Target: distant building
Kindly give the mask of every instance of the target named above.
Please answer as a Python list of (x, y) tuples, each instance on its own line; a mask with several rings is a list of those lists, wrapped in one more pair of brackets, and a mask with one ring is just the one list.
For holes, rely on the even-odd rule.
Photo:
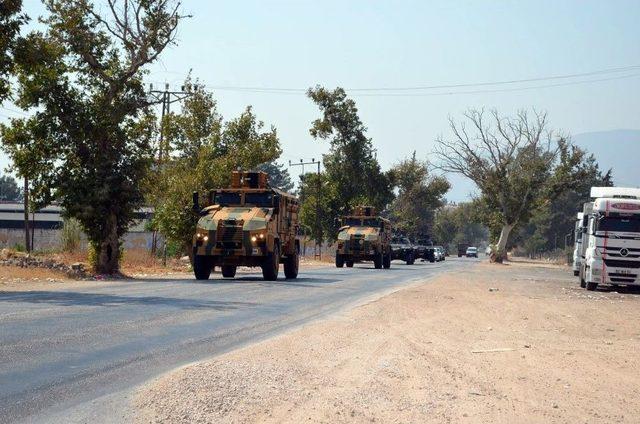
[[(58, 205), (50, 205), (29, 215), (29, 227), (34, 230), (34, 250), (43, 250), (56, 249), (61, 246), (61, 232), (64, 222), (62, 215), (62, 208)], [(17, 202), (0, 202), (0, 248), (11, 247), (18, 245), (24, 245), (24, 204)], [(152, 238), (152, 232), (146, 230), (148, 224), (153, 216), (153, 208), (143, 207), (136, 212), (135, 219), (124, 238), (125, 248), (151, 248)]]

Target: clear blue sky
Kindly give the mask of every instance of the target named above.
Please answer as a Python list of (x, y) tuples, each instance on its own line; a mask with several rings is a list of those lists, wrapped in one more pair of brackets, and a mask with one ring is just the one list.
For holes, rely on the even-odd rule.
[[(167, 82), (178, 87), (189, 69), (209, 86), (257, 86), (302, 88), (320, 84), (329, 87), (389, 87), (484, 82), (576, 73), (640, 64), (640, 1), (407, 1), (338, 0), (296, 1), (192, 1), (184, 1), (184, 10), (194, 16), (179, 28), (179, 44), (163, 55), (161, 62), (153, 66), (149, 79), (157, 84)], [(507, 114), (528, 106), (548, 111), (552, 126), (573, 134), (621, 128), (639, 129), (640, 77), (588, 84), (513, 92), (414, 97), (354, 97), (378, 152), (378, 157), (385, 168), (416, 150), (419, 157), (428, 158), (438, 134), (448, 135), (447, 116), (457, 117), (468, 107), (494, 107)], [(284, 151), (283, 160), (318, 157), (328, 149), (325, 143), (311, 139), (308, 132), (310, 122), (318, 116), (317, 108), (303, 95), (248, 93), (218, 90), (216, 94), (221, 112), (227, 119), (236, 116), (248, 105), (252, 105), (259, 118), (278, 129)], [(454, 180), (456, 186), (448, 197), (453, 200), (464, 199), (472, 187)], [(25, 1), (26, 10), (33, 15), (42, 10), (37, 1)]]

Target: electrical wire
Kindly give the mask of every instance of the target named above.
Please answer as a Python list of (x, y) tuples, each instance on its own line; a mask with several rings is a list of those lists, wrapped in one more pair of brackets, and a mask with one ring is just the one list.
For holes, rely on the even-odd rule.
[[(522, 83), (548, 81), (578, 78), (607, 74), (640, 70), (640, 64), (630, 66), (611, 68), (587, 72), (520, 79), (472, 83), (420, 86), (390, 87), (352, 88), (346, 88), (344, 90), (352, 93), (361, 92), (386, 92), (409, 91), (421, 91), (443, 89), (509, 85)], [(265, 87), (253, 86), (204, 85), (211, 90), (248, 92), (255, 93), (302, 94), (306, 94), (307, 88)], [(596, 81), (604, 81), (605, 79), (600, 80), (588, 80), (585, 82)], [(617, 78), (611, 78), (605, 80), (619, 79)], [(583, 83), (586, 81), (574, 82), (577, 83)]]

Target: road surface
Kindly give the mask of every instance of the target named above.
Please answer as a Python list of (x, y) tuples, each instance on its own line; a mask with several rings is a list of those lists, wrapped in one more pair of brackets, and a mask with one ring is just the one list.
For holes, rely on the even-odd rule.
[(438, 264), (419, 262), (412, 266), (395, 261), (390, 270), (376, 270), (365, 264), (339, 269), (330, 266), (302, 270), (298, 280), (262, 281), (259, 274), (243, 274), (234, 280), (215, 279), (203, 282), (192, 279), (151, 279), (106, 282), (83, 289), (52, 289), (48, 291), (0, 292), (0, 422), (120, 422), (129, 420), (126, 409), (127, 397), (137, 385), (179, 366), (219, 354), (337, 311), (346, 306), (367, 298), (458, 267), (473, 260), (452, 258)]

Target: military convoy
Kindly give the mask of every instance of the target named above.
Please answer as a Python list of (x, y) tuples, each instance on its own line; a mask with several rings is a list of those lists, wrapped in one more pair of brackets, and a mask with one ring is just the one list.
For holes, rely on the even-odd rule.
[(389, 220), (377, 215), (375, 209), (370, 206), (357, 206), (351, 215), (341, 217), (337, 221), (338, 226), (337, 245), (335, 260), (336, 267), (341, 268), (345, 265), (352, 268), (354, 263), (365, 261), (373, 261), (375, 269), (390, 268), (392, 259), (391, 240), (391, 224)]
[[(251, 172), (233, 171), (230, 187), (210, 191), (205, 195), (193, 192), (193, 211), (199, 215), (193, 240), (193, 270), (197, 280), (208, 280), (215, 267), (219, 265), (223, 278), (235, 278), (237, 266), (260, 267), (265, 280), (277, 280), (280, 264), (284, 265), (285, 278), (297, 278), (300, 258), (299, 224), (298, 220), (299, 204), (297, 197), (272, 187), (268, 183), (268, 175), (263, 172)], [(409, 238), (392, 234), (392, 226), (390, 221), (376, 213), (375, 208), (370, 206), (357, 206), (350, 215), (336, 219), (338, 228), (335, 262), (337, 267), (353, 267), (354, 263), (372, 261), (376, 269), (390, 268), (392, 259), (401, 259), (411, 266), (418, 257), (434, 262), (434, 249), (430, 240), (414, 246)]]
[(274, 280), (278, 278), (280, 263), (284, 264), (285, 278), (296, 278), (298, 274), (300, 243), (297, 237), (299, 226), (298, 220), (299, 204), (297, 197), (269, 186), (267, 174), (262, 172), (232, 172), (232, 180), (230, 188), (209, 191), (204, 208), (200, 204), (200, 197), (197, 192), (193, 194), (193, 209), (200, 214), (193, 240), (193, 267), (196, 279), (207, 280), (215, 266), (220, 266), (223, 277), (235, 277), (237, 266), (261, 267), (264, 280)]

